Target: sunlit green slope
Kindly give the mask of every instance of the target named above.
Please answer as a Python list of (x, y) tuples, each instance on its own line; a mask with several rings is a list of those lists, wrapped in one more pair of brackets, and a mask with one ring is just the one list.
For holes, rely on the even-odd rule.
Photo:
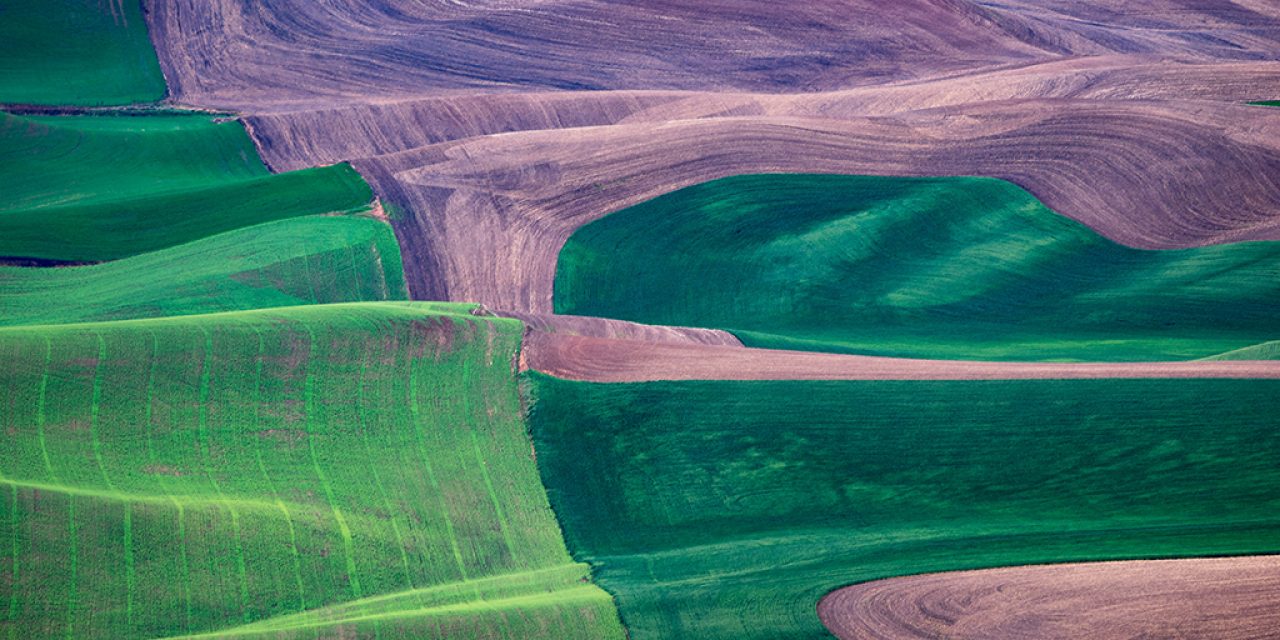
[(522, 329), (517, 321), (473, 317), (463, 304), (366, 303), (278, 309), (153, 320), (0, 329), (0, 388), (6, 389), (0, 411), (0, 585), (0, 638), (116, 638), (211, 634), (233, 637), (371, 637), (394, 638), (525, 637), (592, 638), (622, 636), (610, 597), (587, 582), (586, 568), (569, 559), (537, 474), (513, 369)]
[(272, 175), (267, 171), (242, 125), (234, 121), (218, 122), (206, 114), (24, 117), (0, 114), (0, 214), (0, 258), (32, 258), (66, 261), (96, 261), (116, 259), (160, 249), (258, 223), (305, 215), (366, 210), (373, 197), (370, 188), (348, 164)]
[(372, 300), (402, 300), (407, 298), (398, 248), (390, 227), (384, 221), (358, 216), (315, 216), (283, 220), (245, 228), (155, 252), (97, 265), (58, 268), (0, 267), (0, 325), (47, 324), (191, 314), (278, 306)]
[(531, 422), (545, 484), (575, 558), (593, 563), (599, 583), (614, 594), (632, 639), (830, 638), (817, 617), (815, 605), (824, 593), (849, 583), (905, 574), (1046, 562), (1280, 552), (1280, 441), (1274, 434), (1280, 407), (1280, 380), (1158, 380), (910, 382), (688, 382), (599, 384), (565, 381), (534, 374)]
[(149, 37), (138, 0), (6, 0), (0, 7), (0, 103), (15, 103), (71, 105), (115, 105), (160, 100), (165, 94), (165, 82)]
[(1200, 358), (1280, 338), (1280, 243), (1260, 242), (1171, 251), (1144, 251), (1121, 246), (1050, 210), (1014, 184), (986, 178), (903, 178), (819, 175), (748, 175), (720, 180), (680, 190), (605, 217), (576, 231), (560, 254), (554, 300), (558, 313), (603, 316), (652, 323), (729, 329), (751, 346), (902, 356), (1007, 360), (1151, 360)]

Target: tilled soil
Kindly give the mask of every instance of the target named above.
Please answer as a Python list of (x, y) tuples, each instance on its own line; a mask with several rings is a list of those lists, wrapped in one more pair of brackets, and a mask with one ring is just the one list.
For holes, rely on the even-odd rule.
[(526, 334), (522, 354), (525, 367), (566, 379), (602, 382), (635, 382), (665, 380), (962, 380), (1133, 378), (1280, 378), (1280, 361), (1215, 361), (1082, 363), (999, 362), (892, 358), (722, 346), (671, 340), (660, 342), (533, 331)]
[(903, 640), (920, 638), (1040, 640), (1087, 638), (1114, 640), (1148, 638), (1193, 638), (1201, 640), (1230, 640), (1280, 637), (1280, 557), (1227, 558), (1116, 562), (1033, 566), (893, 578), (842, 588), (821, 599), (817, 612), (826, 626), (842, 640)]

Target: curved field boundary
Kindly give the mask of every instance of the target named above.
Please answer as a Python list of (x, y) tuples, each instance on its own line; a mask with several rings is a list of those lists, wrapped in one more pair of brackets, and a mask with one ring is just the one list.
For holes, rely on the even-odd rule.
[(1108, 241), (1089, 229), (1049, 210), (1032, 196), (1008, 182), (970, 177), (928, 178), (795, 174), (741, 175), (685, 188), (602, 218), (575, 231), (559, 255), (554, 300), (557, 312), (624, 319), (652, 324), (715, 327), (731, 331), (749, 346), (886, 356), (976, 360), (1169, 361), (1202, 358), (1277, 338), (1280, 289), (1273, 276), (1280, 268), (1280, 242), (1257, 242), (1167, 251), (1137, 250)]
[(164, 249), (96, 265), (58, 268), (0, 267), (0, 325), (55, 324), (198, 314), (295, 305), (406, 299), (408, 295), (401, 271), (398, 247), (389, 226), (383, 221), (361, 215), (297, 217), (243, 228)]
[(347, 163), (273, 175), (265, 167), (240, 121), (218, 121), (206, 114), (15, 116), (0, 111), (0, 180), (7, 186), (0, 196), (0, 256), (65, 261), (103, 261), (138, 255), (242, 227), (297, 216), (365, 211), (373, 197), (371, 189)]
[(945, 637), (953, 639), (1030, 638), (1049, 640), (1090, 637), (1117, 640), (1148, 638), (1194, 638), (1204, 640), (1236, 640), (1280, 637), (1280, 556), (1118, 562), (1018, 567), (894, 578), (847, 587), (828, 594), (818, 604), (818, 615), (826, 626), (841, 640), (904, 640)]
[(574, 556), (593, 565), (597, 581), (616, 596), (631, 638), (755, 639), (829, 637), (814, 609), (820, 598), (838, 586), (909, 574), (1057, 562), (1261, 554), (1280, 552), (1276, 511), (1280, 448), (1274, 429), (1278, 380), (1141, 379), (912, 381), (670, 381), (618, 384), (567, 381), (531, 372), (533, 405), (529, 415), (544, 481)]
[[(516, 7), (392, 2), (373, 5), (339, 2), (306, 19), (288, 3), (250, 9), (233, 2), (149, 3), (156, 42), (179, 101), (202, 106), (234, 106), (246, 111), (271, 166), (294, 168), (354, 159), (393, 213), (411, 288), (419, 299), (479, 300), (496, 309), (548, 314), (556, 253), (573, 229), (597, 217), (690, 184), (741, 173), (825, 172), (891, 175), (978, 175), (1005, 178), (1025, 187), (1052, 208), (1132, 247), (1166, 248), (1280, 237), (1274, 213), (1280, 206), (1280, 116), (1240, 104), (1280, 78), (1280, 63), (1268, 56), (1280, 16), (1258, 3), (1212, 10), (1181, 0), (1167, 0), (1167, 12), (1142, 12), (1101, 0), (1055, 8), (1016, 2), (997, 9), (964, 0), (922, 0), (892, 7), (856, 0), (835, 11), (814, 5), (780, 15), (763, 5), (733, 3), (699, 8), (699, 15), (650, 28), (657, 17), (684, 14), (680, 6), (543, 2)], [(803, 30), (809, 52), (814, 23), (839, 24), (853, 49), (826, 57), (818, 66), (777, 49)], [(589, 41), (567, 61), (562, 29), (592, 19), (592, 33), (620, 31), (605, 52)], [(923, 28), (930, 36), (891, 44), (876, 42), (887, 19), (896, 31)], [(674, 61), (646, 56), (655, 45), (688, 56)], [(867, 50), (894, 62), (892, 70), (867, 65)], [(965, 51), (959, 58), (935, 55), (954, 44)], [(937, 67), (938, 59), (963, 60), (958, 68)], [(703, 28), (709, 19), (718, 26), (714, 39)], [(978, 34), (951, 43), (947, 33)], [(536, 53), (538, 64), (512, 64)]]
[[(1232, 128), (1249, 121), (1280, 128), (1280, 115), (1246, 106), (1224, 107), (1240, 112), (1243, 122), (1218, 128), (1196, 121), (1188, 109), (1142, 104), (1032, 101), (973, 106), (960, 118), (922, 112), (886, 119), (839, 120), (808, 118), (743, 117), (512, 133), (450, 142), (354, 163), (385, 199), (408, 212), (394, 223), (406, 257), (406, 273), (416, 297), (481, 301), (493, 308), (549, 313), (557, 253), (573, 230), (606, 214), (692, 184), (743, 173), (858, 173), (878, 175), (981, 175), (1004, 178), (1024, 187), (1054, 210), (1078, 220), (1119, 243), (1146, 248), (1167, 248), (1279, 237), (1280, 153), (1275, 141)], [(1171, 158), (1179, 165), (1159, 181), (1148, 178)]]
[(658, 343), (534, 331), (526, 335), (521, 358), (527, 368), (565, 379), (600, 382), (637, 382), (671, 380), (984, 380), (1125, 378), (1280, 378), (1280, 361), (1229, 361), (1090, 363), (993, 362), (891, 358), (693, 344)]

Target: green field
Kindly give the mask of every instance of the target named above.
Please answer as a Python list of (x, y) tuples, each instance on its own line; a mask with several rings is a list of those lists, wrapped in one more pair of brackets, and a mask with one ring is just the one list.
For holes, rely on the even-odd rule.
[(1259, 106), (1265, 106), (1280, 107), (1280, 100), (1274, 100), (1270, 101), (1263, 101), (1251, 102), (1248, 104)]
[(729, 329), (751, 346), (917, 357), (1007, 360), (1156, 360), (1201, 358), (1280, 338), (1280, 243), (1259, 242), (1170, 251), (1146, 251), (1123, 247), (1052, 211), (1012, 183), (983, 178), (904, 178), (822, 175), (746, 175), (685, 188), (605, 217), (577, 230), (560, 253), (554, 300), (556, 313), (603, 316), (649, 323)]
[(218, 122), (206, 114), (172, 115), (20, 117), (0, 112), (0, 199), (0, 257), (82, 262), (118, 259), (168, 247), (253, 224), (305, 215), (366, 210), (373, 196), (369, 187), (348, 164), (272, 175), (268, 172), (240, 122)]
[(349, 216), (313, 216), (283, 220), (245, 228), (163, 250), (97, 265), (58, 268), (0, 267), (0, 325), (53, 324), (192, 314), (292, 305), (377, 300), (402, 300), (407, 298), (399, 250), (389, 225), (367, 216)]
[(0, 430), (0, 640), (34, 637), (409, 638), (620, 638), (623, 634), (612, 600), (568, 554), (537, 474), (514, 369), (522, 328), (518, 321), (471, 316), (471, 305), (395, 302), (409, 297), (392, 227), (368, 214), (372, 191), (349, 165), (270, 175), (240, 124), (198, 114), (32, 117), (3, 116), (0, 126), (0, 175), (11, 188), (0, 196), (0, 256), (109, 262), (56, 268), (0, 266)]
[(116, 105), (160, 100), (165, 94), (165, 82), (149, 37), (139, 0), (6, 0), (0, 7), (0, 103), (76, 105)]
[(1280, 414), (1280, 381), (1140, 380), (956, 382), (676, 382), (624, 384), (569, 382), (533, 373), (531, 422), (544, 482), (575, 558), (591, 563), (599, 583), (614, 595), (632, 638), (828, 638), (814, 607), (824, 593), (849, 583), (905, 574), (1046, 562), (1280, 552), (1280, 441), (1275, 437), (1276, 415)]
[(0, 585), (0, 638), (162, 637), (191, 634), (281, 638), (366, 636), (388, 638), (622, 637), (610, 596), (587, 582), (587, 570), (568, 556), (535, 467), (513, 368), (522, 328), (515, 320), (472, 317), (464, 304), (365, 303), (264, 310), (166, 319), (0, 329), (0, 386), (6, 390), (0, 405)]

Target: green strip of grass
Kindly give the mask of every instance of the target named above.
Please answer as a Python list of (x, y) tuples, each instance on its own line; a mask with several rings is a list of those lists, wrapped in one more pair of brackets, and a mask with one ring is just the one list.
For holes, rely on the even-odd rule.
[(149, 37), (139, 0), (7, 0), (0, 8), (0, 103), (19, 103), (49, 105), (117, 105), (160, 100), (165, 94), (165, 82)]
[(390, 228), (384, 221), (358, 216), (313, 216), (283, 220), (245, 228), (163, 250), (98, 265), (56, 268), (0, 267), (0, 325), (53, 324), (194, 314), (306, 304), (407, 299), (398, 246)]
[(592, 563), (599, 583), (614, 594), (632, 638), (828, 638), (814, 611), (821, 595), (844, 584), (898, 575), (1046, 562), (1280, 552), (1280, 441), (1274, 430), (1280, 408), (1280, 381), (1147, 380), (944, 382), (677, 382), (610, 384), (571, 382), (534, 374), (531, 425), (545, 484), (575, 558)]
[(1259, 106), (1263, 106), (1280, 107), (1280, 100), (1274, 100), (1270, 101), (1258, 101), (1248, 103), (1251, 105)]
[(6, 187), (0, 194), (0, 257), (86, 262), (110, 260), (141, 254), (254, 224), (305, 215), (366, 210), (374, 194), (356, 171), (346, 164), (273, 175), (267, 171), (240, 122), (216, 122), (208, 115), (98, 116), (21, 117), (0, 113), (0, 180)]
[(587, 568), (569, 558), (538, 476), (513, 369), (522, 330), (518, 321), (471, 316), (468, 304), (361, 303), (274, 309), (177, 318), (0, 329), (0, 387), (6, 391), (0, 406), (0, 534), (6, 597), (0, 600), (0, 637), (161, 637), (190, 634), (229, 637), (337, 637), (426, 638), (491, 637), (621, 638), (622, 630), (609, 596), (587, 582)]
[(914, 357), (1007, 360), (1156, 360), (1200, 358), (1276, 339), (1280, 304), (1280, 243), (1260, 242), (1171, 251), (1142, 251), (1121, 246), (1050, 210), (1012, 183), (984, 178), (905, 178), (820, 175), (749, 175), (715, 181), (674, 192), (605, 217), (578, 230), (561, 251), (555, 285), (555, 310), (559, 313), (613, 317), (641, 322), (729, 329), (752, 346)]

